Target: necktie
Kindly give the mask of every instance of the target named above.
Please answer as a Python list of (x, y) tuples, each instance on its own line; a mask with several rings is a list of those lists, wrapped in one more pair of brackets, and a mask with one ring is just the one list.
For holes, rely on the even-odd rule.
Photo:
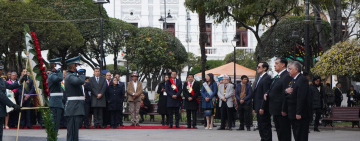
[(110, 84), (110, 80), (108, 80), (108, 87)]
[(99, 78), (97, 76), (96, 79), (97, 83), (99, 83)]
[(262, 77), (258, 77), (260, 78), (258, 80), (255, 88), (257, 88), (257, 86), (260, 81)]
[(278, 74), (277, 74), (274, 79), (272, 83), (274, 83), (278, 76)]
[(293, 79), (290, 86), (291, 88), (295, 82), (295, 79)]

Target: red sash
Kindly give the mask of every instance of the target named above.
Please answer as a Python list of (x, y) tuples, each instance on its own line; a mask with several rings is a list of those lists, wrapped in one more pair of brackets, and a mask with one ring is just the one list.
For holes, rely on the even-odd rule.
[[(194, 90), (193, 92), (193, 88), (191, 92), (192, 96), (194, 96), (195, 95)], [(200, 103), (198, 98), (196, 98), (196, 100), (199, 104)], [(190, 88), (190, 84), (187, 80), (187, 84)], [(192, 89), (192, 86), (191, 87)]]
[(171, 84), (175, 86), (175, 89), (173, 89), (177, 92), (178, 92), (178, 88), (177, 87), (174, 83), (172, 78), (170, 78), (170, 80)]

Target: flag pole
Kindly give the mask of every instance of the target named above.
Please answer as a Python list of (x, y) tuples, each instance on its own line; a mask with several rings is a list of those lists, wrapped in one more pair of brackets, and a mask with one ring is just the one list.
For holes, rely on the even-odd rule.
[[(21, 115), (22, 111), (21, 113), (20, 111), (18, 121), (17, 132), (16, 141), (18, 141), (19, 131), (20, 123)], [(22, 85), (23, 85), (22, 90), (22, 94), (21, 97), (22, 95), (21, 100), (20, 107), (22, 107), (24, 94), (24, 89), (26, 81), (24, 81)], [(29, 57), (27, 57), (27, 60), (25, 69), (27, 69), (27, 67), (29, 63)]]

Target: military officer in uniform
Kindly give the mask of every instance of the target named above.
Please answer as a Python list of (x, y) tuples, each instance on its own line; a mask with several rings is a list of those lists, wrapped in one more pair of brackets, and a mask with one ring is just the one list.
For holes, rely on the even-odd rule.
[[(20, 110), (20, 106), (15, 104), (11, 101), (10, 100), (6, 94), (6, 89), (15, 89), (19, 87), (20, 87), (20, 85), (19, 83), (26, 81), (27, 77), (25, 74), (20, 80), (20, 81), (21, 82), (17, 83), (10, 84), (6, 82), (2, 79), (0, 79), (0, 128), (0, 141), (2, 141), (3, 133), (3, 127), (2, 129), (5, 120), (6, 114), (7, 116), (6, 106), (13, 107), (16, 111)], [(3, 73), (3, 68), (4, 68), (2, 59), (1, 61), (0, 59), (0, 74)]]
[(63, 95), (63, 94), (61, 91), (61, 82), (63, 79), (63, 74), (61, 70), (61, 64), (62, 58), (55, 58), (57, 59), (53, 59), (49, 60), (52, 72), (48, 75), (48, 83), (50, 95), (49, 101), (49, 105), (52, 115), (53, 120), (55, 124), (54, 130), (57, 132), (58, 131), (61, 118), (61, 116), (63, 113), (64, 106), (62, 101)]
[(65, 105), (65, 114), (68, 118), (67, 133), (67, 141), (78, 141), (79, 139), (79, 132), (78, 132), (82, 122), (83, 117), (85, 113), (84, 110), (85, 98), (83, 92), (82, 86), (85, 82), (86, 75), (85, 77), (86, 70), (82, 68), (81, 69), (80, 56), (72, 58), (71, 58), (67, 60), (66, 61), (68, 72), (65, 78), (65, 90), (67, 97), (67, 101)]

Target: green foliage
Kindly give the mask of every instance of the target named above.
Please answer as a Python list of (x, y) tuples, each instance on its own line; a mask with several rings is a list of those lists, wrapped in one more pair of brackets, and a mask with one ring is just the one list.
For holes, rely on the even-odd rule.
[[(238, 49), (237, 51), (236, 49), (236, 60), (237, 64), (241, 65), (247, 68), (254, 70), (256, 70), (257, 65), (257, 61), (252, 57), (254, 57), (254, 53), (250, 53), (243, 50)], [(224, 62), (229, 63), (234, 61), (234, 52), (227, 54), (224, 59)]]
[(58, 136), (55, 130), (54, 131), (55, 124), (53, 119), (52, 118), (51, 112), (49, 108), (40, 107), (39, 110), (41, 113), (42, 114), (43, 126), (45, 126), (46, 130), (45, 130), (48, 136), (47, 137), (48, 141), (57, 141), (58, 137), (56, 136)]
[(6, 48), (10, 47), (17, 50), (23, 48), (24, 41), (22, 31), (23, 33), (24, 24), (27, 22), (32, 31), (33, 31), (38, 35), (39, 42), (41, 49), (54, 49), (61, 48), (65, 46), (69, 46), (73, 48), (79, 47), (84, 41), (80, 33), (71, 23), (67, 22), (55, 23), (57, 22), (38, 22), (45, 20), (66, 20), (55, 12), (53, 10), (41, 7), (35, 4), (18, 1), (0, 1), (0, 20), (0, 43), (1, 48)]
[(112, 74), (116, 73), (120, 73), (120, 75), (126, 75), (127, 70), (126, 67), (122, 66), (118, 66), (118, 69), (116, 70), (114, 70), (114, 64), (109, 64), (107, 65), (106, 66), (107, 70), (109, 70)]
[[(304, 56), (304, 49), (301, 47), (305, 46), (302, 40), (305, 35), (304, 27), (305, 25), (304, 21), (305, 17), (303, 16), (288, 16), (279, 22), (275, 28), (267, 30), (261, 37), (261, 39), (269, 38), (268, 44), (263, 48), (258, 44), (256, 48), (256, 54), (262, 54), (262, 58), (266, 60), (272, 58), (272, 57), (283, 56), (294, 60), (293, 56), (295, 44), (300, 48), (296, 48), (296, 57), (300, 57), (296, 60), (302, 61)], [(323, 49), (317, 50), (318, 33), (315, 28), (314, 17), (310, 16), (309, 30), (310, 32), (309, 36), (310, 40), (309, 44), (313, 47), (313, 52), (314, 57), (321, 55)], [(329, 23), (323, 20), (322, 21), (323, 25), (322, 27), (322, 31), (325, 35), (325, 39), (329, 39), (326, 46), (330, 46), (331, 42), (330, 37), (331, 28)], [(299, 38), (292, 38), (292, 31), (297, 31)], [(314, 54), (318, 52), (320, 54)]]
[[(223, 65), (226, 63), (222, 60), (208, 60), (206, 63), (206, 70), (209, 70)], [(198, 65), (196, 65), (191, 69), (190, 73), (195, 74), (199, 73), (201, 69), (201, 67), (199, 63)]]
[(333, 46), (321, 56), (320, 60), (317, 62), (314, 68), (310, 71), (317, 75), (324, 75), (328, 76), (333, 75), (339, 75), (341, 76), (348, 75), (354, 78), (359, 78), (360, 76), (360, 71), (358, 68), (360, 65), (360, 57), (358, 54), (360, 51), (360, 41), (358, 40), (349, 40), (342, 42), (338, 43)]

